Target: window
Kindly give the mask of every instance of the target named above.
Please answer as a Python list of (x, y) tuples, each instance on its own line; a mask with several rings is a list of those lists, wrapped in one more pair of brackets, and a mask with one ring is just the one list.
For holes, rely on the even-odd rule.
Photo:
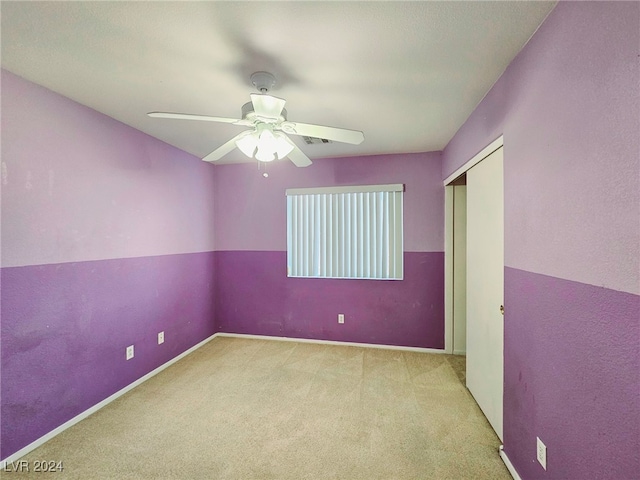
[(288, 277), (354, 278), (361, 279), (390, 279), (401, 280), (403, 276), (403, 196), (404, 184), (338, 187), (287, 189), (287, 261)]

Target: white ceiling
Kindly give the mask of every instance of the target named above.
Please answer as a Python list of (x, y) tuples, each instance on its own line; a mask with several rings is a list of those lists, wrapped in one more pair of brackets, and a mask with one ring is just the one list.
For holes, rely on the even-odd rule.
[[(147, 111), (167, 111), (241, 118), (240, 108), (255, 90), (248, 78), (253, 71), (265, 70), (274, 74), (279, 82), (270, 93), (287, 100), (288, 120), (362, 130), (366, 140), (358, 146), (340, 144), (306, 145), (298, 138), (292, 137), (310, 158), (442, 150), (554, 6), (556, 2), (529, 1), (499, 2), (371, 2), (365, 1), (343, 2), (1, 2), (2, 67), (201, 158), (245, 128), (226, 124), (148, 118)], [(241, 153), (234, 151), (222, 161), (247, 161)]]

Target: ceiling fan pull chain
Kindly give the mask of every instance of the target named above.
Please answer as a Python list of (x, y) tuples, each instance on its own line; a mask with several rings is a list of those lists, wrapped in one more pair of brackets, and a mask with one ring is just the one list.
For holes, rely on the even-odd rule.
[(264, 171), (262, 174), (262, 175), (264, 178), (268, 178), (269, 175), (267, 171), (267, 163), (259, 161), (255, 163), (257, 163), (258, 171), (259, 173), (261, 169), (264, 169)]

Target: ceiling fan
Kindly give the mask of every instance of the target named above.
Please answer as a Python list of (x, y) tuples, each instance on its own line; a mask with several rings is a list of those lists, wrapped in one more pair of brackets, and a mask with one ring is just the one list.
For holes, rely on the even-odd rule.
[(251, 75), (251, 81), (260, 93), (250, 95), (251, 101), (242, 106), (242, 119), (164, 112), (148, 112), (149, 117), (159, 118), (180, 119), (228, 123), (252, 128), (242, 132), (203, 158), (204, 161), (213, 162), (221, 158), (237, 147), (248, 157), (263, 162), (267, 162), (288, 157), (297, 167), (305, 167), (312, 164), (311, 160), (289, 139), (288, 134), (305, 136), (358, 145), (364, 140), (364, 134), (360, 131), (287, 121), (285, 100), (266, 94), (276, 83), (275, 77), (267, 72), (257, 72)]

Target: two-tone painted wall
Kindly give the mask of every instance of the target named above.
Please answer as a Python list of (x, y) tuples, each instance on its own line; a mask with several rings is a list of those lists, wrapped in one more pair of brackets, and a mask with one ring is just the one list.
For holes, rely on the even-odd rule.
[[(217, 326), (219, 331), (353, 342), (435, 348), (444, 348), (444, 266), (443, 241), (444, 189), (440, 178), (441, 162), (440, 153), (428, 153), (316, 160), (311, 167), (297, 168), (287, 161), (268, 165), (269, 178), (264, 178), (254, 164), (217, 166), (215, 179), (216, 309)], [(285, 189), (298, 187), (384, 184), (405, 183), (404, 204), (404, 279), (400, 281), (287, 278)], [(345, 314), (345, 324), (337, 324), (338, 313)]]
[[(103, 115), (2, 70), (2, 144), (1, 395), (1, 458), (7, 457), (214, 333), (214, 241), (213, 208), (214, 168), (200, 160)], [(125, 347), (135, 345), (135, 358), (125, 361)], [(157, 345), (157, 332), (165, 331), (165, 344)]]
[[(505, 232), (504, 450), (523, 479), (639, 478), (640, 466), (640, 187), (639, 183), (640, 129), (640, 2), (560, 2), (456, 135), (443, 152), (443, 179), (499, 135), (504, 134)], [(547, 471), (536, 462), (536, 435), (547, 445)]]
[[(269, 166), (270, 178), (264, 179), (253, 164), (212, 166), (103, 115), (3, 70), (2, 75), (2, 144), (1, 441), (0, 459), (11, 455), (217, 331), (439, 348), (443, 347), (443, 188), (440, 181), (440, 153), (318, 160), (312, 168), (299, 169), (287, 162)], [(288, 279), (286, 275), (286, 187), (405, 183), (405, 279), (401, 281)], [(126, 346), (135, 345), (135, 358), (125, 361)], [(165, 331), (165, 344), (157, 345), (157, 332)], [(346, 314), (346, 324), (337, 325), (337, 313)]]
[[(319, 160), (309, 169), (297, 169), (286, 162), (270, 166), (267, 180), (251, 165), (211, 166), (117, 122), (3, 71), (2, 76), (2, 387), (2, 459), (217, 331), (442, 348), (443, 344), (443, 179), (502, 133), (505, 141), (505, 376), (504, 429), (505, 451), (523, 478), (634, 478), (640, 470), (640, 297), (638, 273), (640, 226), (638, 171), (640, 3), (635, 2), (561, 2), (440, 155), (436, 153)], [(286, 187), (405, 182), (405, 282), (293, 279), (286, 278)], [(535, 462), (535, 436), (549, 447), (546, 472)], [(136, 344), (136, 358), (124, 361), (125, 346)], [(166, 331), (166, 344), (158, 347), (155, 334)], [(337, 313), (346, 314), (346, 324), (337, 325)]]

